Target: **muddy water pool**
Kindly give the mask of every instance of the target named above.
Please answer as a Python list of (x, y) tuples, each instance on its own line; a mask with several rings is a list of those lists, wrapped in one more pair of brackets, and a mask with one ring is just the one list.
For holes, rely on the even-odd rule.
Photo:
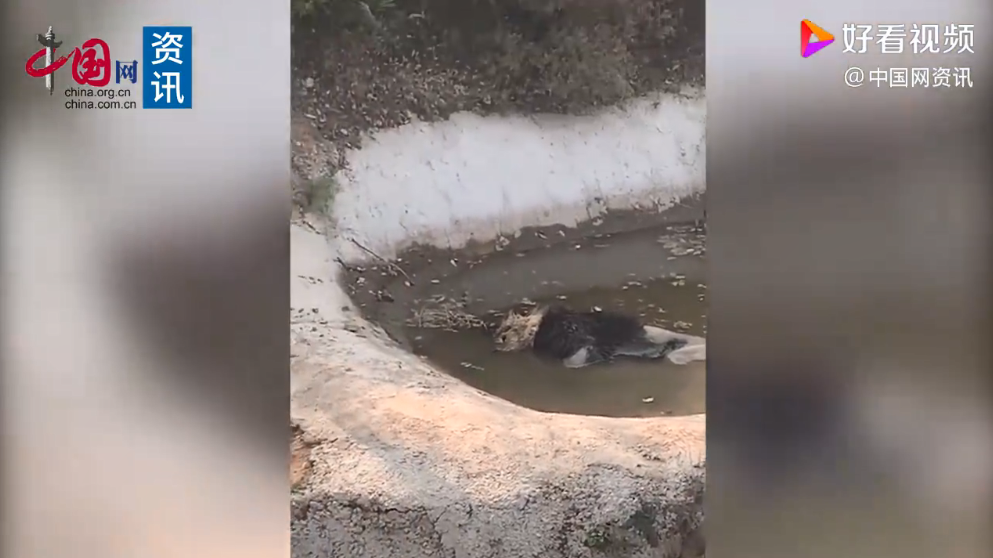
[[(706, 336), (705, 233), (696, 226), (667, 227), (593, 238), (524, 252), (502, 251), (464, 266), (453, 257), (448, 272), (433, 279), (428, 273), (414, 278), (418, 286), (411, 289), (395, 285), (388, 290), (403, 295), (382, 308), (376, 320), (397, 323), (426, 300), (464, 300), (467, 310), (494, 323), (510, 307), (521, 307), (521, 302), (545, 303), (556, 302), (575, 309), (607, 308), (640, 316), (645, 323), (702, 336)], [(541, 411), (623, 417), (695, 414), (705, 412), (705, 362), (678, 366), (663, 360), (624, 360), (572, 370), (554, 362), (546, 362), (529, 353), (494, 353), (490, 331), (481, 328), (452, 331), (412, 326), (407, 319), (404, 325), (392, 327), (394, 337), (401, 336), (410, 350), (429, 359), (438, 367), (477, 388), (517, 404)]]

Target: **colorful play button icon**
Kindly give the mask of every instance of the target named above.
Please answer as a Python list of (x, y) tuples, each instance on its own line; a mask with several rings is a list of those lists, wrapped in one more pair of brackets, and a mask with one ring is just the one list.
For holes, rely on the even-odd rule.
[[(801, 54), (803, 58), (807, 58), (818, 52), (835, 41), (834, 36), (815, 24), (809, 20), (805, 19), (801, 21)], [(816, 40), (811, 41), (812, 37), (816, 37)]]

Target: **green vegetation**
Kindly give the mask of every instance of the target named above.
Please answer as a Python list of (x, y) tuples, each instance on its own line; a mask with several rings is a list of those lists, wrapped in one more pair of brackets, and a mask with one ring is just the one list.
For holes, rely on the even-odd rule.
[(361, 131), (404, 124), (414, 117), (424, 120), (443, 118), (456, 111), (467, 110), (479, 113), (583, 113), (653, 91), (677, 89), (687, 84), (702, 85), (704, 72), (704, 0), (292, 0), (294, 16), (293, 57), (295, 80), (294, 109), (312, 115), (326, 137), (346, 145), (355, 143)]
[(322, 214), (326, 212), (330, 209), (334, 196), (335, 191), (337, 186), (333, 176), (327, 176), (313, 180), (307, 183), (305, 192), (307, 201), (305, 206), (307, 211)]
[(598, 528), (587, 532), (583, 544), (589, 548), (597, 550), (603, 550), (610, 546), (611, 540), (609, 533), (604, 529)]

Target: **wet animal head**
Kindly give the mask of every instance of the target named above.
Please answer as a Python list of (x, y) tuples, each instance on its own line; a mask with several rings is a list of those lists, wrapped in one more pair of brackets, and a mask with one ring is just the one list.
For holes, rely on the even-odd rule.
[(536, 309), (528, 314), (521, 314), (511, 311), (503, 320), (493, 336), (496, 350), (502, 352), (522, 351), (531, 347), (536, 333), (544, 314), (544, 309)]

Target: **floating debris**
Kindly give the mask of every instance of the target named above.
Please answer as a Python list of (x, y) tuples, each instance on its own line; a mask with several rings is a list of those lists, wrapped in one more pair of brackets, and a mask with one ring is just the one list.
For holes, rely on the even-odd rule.
[(464, 302), (447, 299), (443, 295), (430, 301), (434, 306), (421, 307), (415, 310), (412, 316), (406, 323), (413, 327), (427, 329), (439, 329), (447, 331), (457, 331), (473, 329), (483, 329), (487, 326), (482, 319), (466, 311)]
[(695, 231), (686, 231), (674, 228), (673, 231), (677, 233), (672, 235), (663, 235), (657, 238), (656, 242), (663, 245), (663, 248), (670, 252), (674, 256), (701, 256), (706, 253), (705, 236)]
[(498, 252), (503, 250), (512, 242), (507, 237), (501, 235), (496, 238), (494, 249)]
[(376, 300), (383, 302), (395, 302), (394, 297), (388, 292), (384, 290), (378, 290), (373, 293)]
[(646, 403), (646, 404), (654, 402), (654, 397), (646, 397), (641, 399), (642, 403)]
[(478, 371), (482, 371), (486, 370), (482, 367), (468, 362), (460, 362), (460, 366), (464, 367), (462, 368), (470, 369)]

